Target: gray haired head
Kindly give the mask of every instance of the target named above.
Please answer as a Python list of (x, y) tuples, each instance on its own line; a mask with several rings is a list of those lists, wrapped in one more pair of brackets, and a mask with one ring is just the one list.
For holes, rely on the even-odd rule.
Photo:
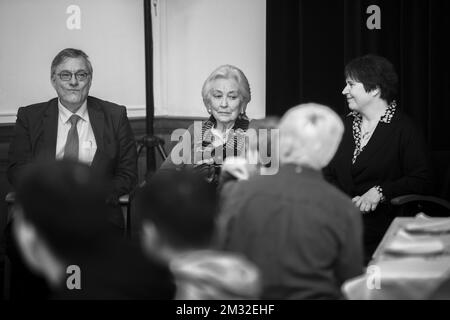
[(59, 52), (54, 58), (51, 65), (51, 75), (52, 77), (55, 72), (57, 67), (65, 60), (69, 58), (78, 58), (80, 57), (84, 59), (88, 67), (90, 75), (91, 74), (93, 73), (93, 69), (88, 56), (86, 53), (79, 49), (70, 48), (66, 48)]

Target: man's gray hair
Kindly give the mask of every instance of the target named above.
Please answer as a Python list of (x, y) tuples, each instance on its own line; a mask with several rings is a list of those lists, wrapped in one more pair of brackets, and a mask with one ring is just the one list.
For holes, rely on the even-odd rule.
[(92, 75), (93, 71), (93, 69), (88, 56), (86, 53), (81, 50), (72, 48), (66, 48), (59, 52), (55, 57), (52, 62), (51, 67), (51, 77), (55, 73), (56, 69), (65, 59), (70, 58), (77, 58), (81, 57), (85, 60), (89, 70), (88, 70), (91, 75)]
[(280, 121), (280, 160), (281, 164), (292, 163), (308, 166), (313, 168), (319, 170), (326, 166), (331, 160), (336, 152), (342, 137), (344, 130), (344, 126), (342, 120), (333, 110), (326, 106), (313, 103), (309, 103), (294, 107), (287, 111)]

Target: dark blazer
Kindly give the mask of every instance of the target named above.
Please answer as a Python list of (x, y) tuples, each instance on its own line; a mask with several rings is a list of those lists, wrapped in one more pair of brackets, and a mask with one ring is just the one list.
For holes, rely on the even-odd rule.
[[(90, 96), (87, 99), (87, 108), (91, 124), (96, 141), (97, 149), (91, 165), (92, 168), (104, 174), (106, 178), (112, 179), (112, 192), (111, 196), (116, 198), (131, 191), (137, 183), (137, 155), (134, 138), (127, 116), (125, 107)], [(19, 108), (14, 132), (14, 136), (9, 149), (9, 163), (7, 172), (8, 180), (14, 187), (17, 183), (17, 179), (25, 166), (34, 161), (55, 160), (58, 123), (58, 99), (54, 98), (49, 101)]]
[(414, 193), (425, 194), (430, 192), (432, 188), (431, 175), (426, 145), (423, 137), (410, 118), (397, 109), (390, 123), (379, 123), (367, 145), (357, 158), (353, 165), (352, 160), (355, 144), (352, 130), (353, 116), (348, 116), (344, 119), (345, 131), (339, 148), (329, 165), (324, 170), (324, 174), (328, 181), (334, 184), (351, 197), (360, 196), (376, 185), (380, 185), (387, 200), (383, 203), (379, 204), (376, 210), (363, 215), (364, 227), (364, 236), (366, 247), (366, 262), (396, 215), (396, 209), (388, 202), (391, 198), (402, 195)]

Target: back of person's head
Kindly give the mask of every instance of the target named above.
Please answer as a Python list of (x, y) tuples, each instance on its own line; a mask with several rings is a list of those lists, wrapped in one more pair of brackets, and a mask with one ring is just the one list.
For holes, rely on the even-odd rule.
[(238, 68), (234, 66), (230, 65), (221, 65), (211, 73), (205, 81), (202, 88), (202, 95), (205, 105), (210, 105), (209, 101), (211, 93), (211, 85), (214, 80), (219, 79), (232, 79), (238, 83), (239, 89), (239, 93), (242, 98), (242, 102), (245, 107), (251, 100), (251, 92), (249, 83), (247, 78), (243, 72)]
[(319, 170), (327, 165), (334, 155), (339, 145), (344, 131), (344, 127), (342, 121), (336, 113), (331, 109), (323, 105), (313, 103), (309, 103), (294, 107), (287, 111), (281, 120), (279, 125), (280, 133), (280, 161), (281, 165), (291, 163), (303, 166), (308, 166), (313, 168)]
[(97, 255), (101, 245), (109, 235), (109, 225), (107, 221), (107, 210), (105, 202), (107, 192), (104, 181), (84, 164), (68, 161), (57, 161), (45, 163), (33, 164), (27, 167), (19, 182), (16, 192), (16, 203), (20, 209), (20, 220), (33, 228), (42, 240), (57, 257), (64, 263), (71, 263)]
[(349, 62), (346, 66), (344, 72), (346, 78), (352, 79), (363, 84), (366, 92), (377, 89), (380, 89), (380, 98), (384, 100), (388, 103), (390, 103), (394, 100), (397, 93), (398, 77), (393, 64), (385, 58), (380, 56), (370, 54), (364, 56), (358, 57)]
[(251, 164), (257, 164), (269, 168), (274, 165), (278, 165), (278, 141), (279, 135), (278, 126), (280, 119), (274, 116), (270, 116), (263, 119), (255, 119), (250, 122), (249, 127), (246, 133), (247, 143), (247, 160)]
[(169, 246), (178, 250), (204, 248), (208, 247), (213, 239), (215, 231), (216, 210), (217, 202), (215, 187), (207, 182), (200, 176), (189, 170), (163, 171), (156, 174), (150, 179), (149, 183), (139, 190), (136, 196), (136, 207), (145, 227), (146, 223), (151, 223), (157, 230), (159, 237)]

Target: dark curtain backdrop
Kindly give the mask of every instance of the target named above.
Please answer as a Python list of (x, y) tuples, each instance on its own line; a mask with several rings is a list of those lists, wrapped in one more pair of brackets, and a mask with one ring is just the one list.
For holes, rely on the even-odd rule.
[[(300, 103), (313, 101), (328, 105), (341, 114), (348, 110), (341, 92), (344, 86), (343, 70), (346, 63), (354, 57), (369, 53), (383, 55), (395, 64), (400, 79), (399, 95), (397, 100), (400, 108), (412, 117), (422, 128), (432, 150), (450, 150), (450, 135), (447, 128), (450, 124), (450, 106), (448, 97), (450, 93), (449, 68), (450, 51), (446, 42), (450, 42), (450, 1), (446, 0), (267, 0), (267, 115), (281, 115), (289, 108)], [(369, 30), (366, 26), (367, 18), (371, 15), (366, 13), (367, 7), (373, 4), (379, 5), (381, 12), (381, 30)]]

